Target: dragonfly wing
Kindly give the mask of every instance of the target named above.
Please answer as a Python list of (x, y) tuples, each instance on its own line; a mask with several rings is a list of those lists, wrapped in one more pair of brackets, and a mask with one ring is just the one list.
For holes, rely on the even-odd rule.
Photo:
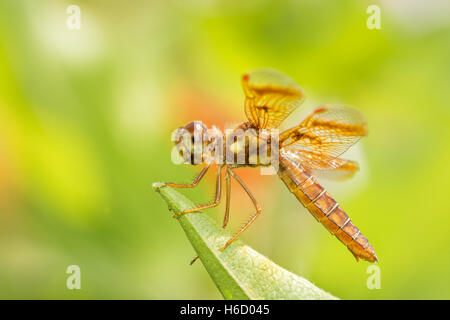
[(300, 149), (308, 154), (305, 157), (312, 154), (316, 158), (322, 157), (324, 161), (328, 161), (328, 157), (336, 158), (345, 152), (363, 136), (367, 134), (367, 125), (365, 120), (361, 114), (356, 110), (348, 107), (332, 106), (324, 106), (318, 108), (301, 123), (297, 126), (283, 132), (280, 136), (280, 148)]
[(261, 69), (245, 74), (242, 78), (242, 85), (245, 96), (245, 111), (248, 119), (255, 128), (277, 128), (286, 117), (302, 103), (305, 97), (304, 91), (290, 78), (278, 71), (270, 69)]
[(282, 150), (283, 155), (291, 159), (300, 164), (307, 171), (311, 174), (320, 178), (339, 181), (350, 178), (359, 170), (359, 166), (357, 162), (350, 160), (328, 156), (326, 155), (312, 153), (297, 149), (286, 148)]
[(359, 166), (356, 161), (340, 159), (345, 162), (340, 166), (336, 168), (330, 169), (311, 169), (311, 174), (319, 178), (336, 181), (342, 181), (353, 177), (355, 173), (359, 170)]

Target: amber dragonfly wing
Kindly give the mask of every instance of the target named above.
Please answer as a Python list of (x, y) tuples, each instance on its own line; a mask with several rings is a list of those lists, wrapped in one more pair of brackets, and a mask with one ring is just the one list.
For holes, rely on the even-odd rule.
[(250, 123), (256, 128), (277, 128), (285, 118), (303, 102), (305, 97), (304, 91), (289, 77), (278, 71), (270, 69), (261, 69), (245, 74), (242, 78), (242, 85), (245, 96), (245, 113)]
[(283, 148), (284, 152), (289, 153), (290, 157), (298, 163), (301, 163), (304, 169), (316, 177), (337, 181), (342, 181), (351, 178), (359, 169), (358, 162), (337, 157), (333, 157), (325, 154), (321, 154), (310, 152), (304, 150), (287, 147)]
[(310, 153), (317, 154), (318, 156), (325, 155), (333, 157), (338, 157), (346, 151), (362, 137), (367, 134), (367, 125), (365, 120), (361, 114), (356, 110), (351, 108), (338, 106), (323, 106), (316, 109), (303, 121), (297, 126), (283, 132), (280, 136), (280, 148), (287, 147), (300, 149)]

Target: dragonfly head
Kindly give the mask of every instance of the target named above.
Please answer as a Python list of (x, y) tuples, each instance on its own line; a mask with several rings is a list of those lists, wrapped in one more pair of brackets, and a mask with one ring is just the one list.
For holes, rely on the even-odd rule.
[(182, 127), (181, 127), (176, 130), (174, 139), (175, 145), (179, 153), (183, 158), (185, 163), (194, 164), (199, 164), (207, 161), (211, 144), (215, 141), (214, 137), (204, 124), (200, 121), (193, 121)]

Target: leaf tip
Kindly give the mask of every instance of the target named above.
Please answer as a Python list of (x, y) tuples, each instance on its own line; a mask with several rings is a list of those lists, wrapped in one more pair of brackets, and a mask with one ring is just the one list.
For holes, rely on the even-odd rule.
[(153, 190), (158, 191), (164, 184), (165, 183), (158, 182), (154, 182), (152, 185)]

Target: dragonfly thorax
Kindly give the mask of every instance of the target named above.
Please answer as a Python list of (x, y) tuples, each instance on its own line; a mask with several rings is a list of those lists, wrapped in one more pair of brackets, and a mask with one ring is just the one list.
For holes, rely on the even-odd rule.
[(224, 150), (223, 157), (223, 162), (234, 167), (245, 166), (266, 166), (270, 165), (272, 157), (271, 146), (272, 138), (266, 131), (262, 131), (251, 126), (251, 124), (247, 122), (241, 124), (234, 129), (229, 131), (226, 133), (223, 145)]

